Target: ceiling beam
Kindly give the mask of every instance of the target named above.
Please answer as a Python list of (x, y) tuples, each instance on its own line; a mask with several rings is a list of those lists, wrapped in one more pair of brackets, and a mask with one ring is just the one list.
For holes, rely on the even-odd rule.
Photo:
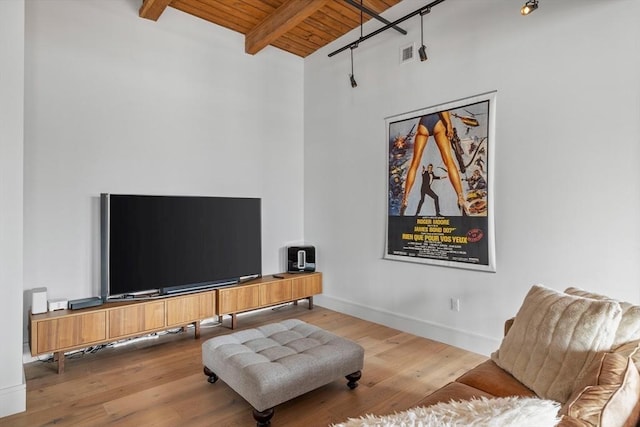
[(246, 34), (245, 39), (245, 52), (252, 55), (257, 53), (264, 48), (292, 29), (330, 1), (331, 0), (288, 0), (275, 10), (272, 14), (268, 16), (258, 25)]
[(171, 2), (173, 0), (143, 0), (143, 3), (139, 11), (139, 16), (150, 20), (157, 21), (166, 8)]

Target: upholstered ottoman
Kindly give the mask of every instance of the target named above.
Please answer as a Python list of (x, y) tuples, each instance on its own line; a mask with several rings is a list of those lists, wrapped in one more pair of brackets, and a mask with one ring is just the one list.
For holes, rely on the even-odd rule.
[(343, 377), (347, 378), (349, 388), (353, 389), (357, 387), (363, 365), (364, 349), (356, 343), (304, 322), (297, 319), (290, 319), (279, 323), (270, 324), (254, 329), (245, 330), (209, 339), (202, 344), (202, 355), (205, 375), (209, 376), (209, 382), (214, 383), (219, 377), (236, 392), (254, 407), (253, 414), (258, 426), (268, 426), (274, 412), (273, 407)]

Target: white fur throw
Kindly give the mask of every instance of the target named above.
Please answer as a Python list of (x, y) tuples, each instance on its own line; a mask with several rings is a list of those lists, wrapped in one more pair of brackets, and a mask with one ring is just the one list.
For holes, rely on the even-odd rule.
[(549, 427), (556, 426), (559, 421), (558, 412), (561, 405), (554, 401), (535, 398), (524, 398), (512, 397), (487, 399), (483, 398), (464, 401), (452, 401), (448, 403), (440, 403), (427, 407), (418, 407), (392, 415), (380, 416), (367, 415), (358, 419), (350, 419), (344, 423), (334, 425), (334, 427)]

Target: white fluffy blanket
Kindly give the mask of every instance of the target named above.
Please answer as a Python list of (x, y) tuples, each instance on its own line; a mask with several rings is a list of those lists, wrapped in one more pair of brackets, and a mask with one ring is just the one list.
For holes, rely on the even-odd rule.
[(448, 403), (441, 403), (427, 407), (418, 407), (392, 415), (380, 416), (367, 415), (357, 419), (350, 419), (346, 422), (334, 425), (334, 427), (550, 427), (555, 426), (559, 422), (558, 413), (560, 406), (558, 402), (536, 398), (526, 398), (509, 397), (505, 398), (483, 398), (464, 401), (452, 401)]

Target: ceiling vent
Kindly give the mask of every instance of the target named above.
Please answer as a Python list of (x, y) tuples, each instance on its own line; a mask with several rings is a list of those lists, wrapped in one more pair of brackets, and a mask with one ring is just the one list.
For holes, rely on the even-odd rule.
[(415, 60), (415, 54), (414, 56), (415, 47), (413, 43), (411, 44), (400, 47), (400, 64), (411, 62)]

